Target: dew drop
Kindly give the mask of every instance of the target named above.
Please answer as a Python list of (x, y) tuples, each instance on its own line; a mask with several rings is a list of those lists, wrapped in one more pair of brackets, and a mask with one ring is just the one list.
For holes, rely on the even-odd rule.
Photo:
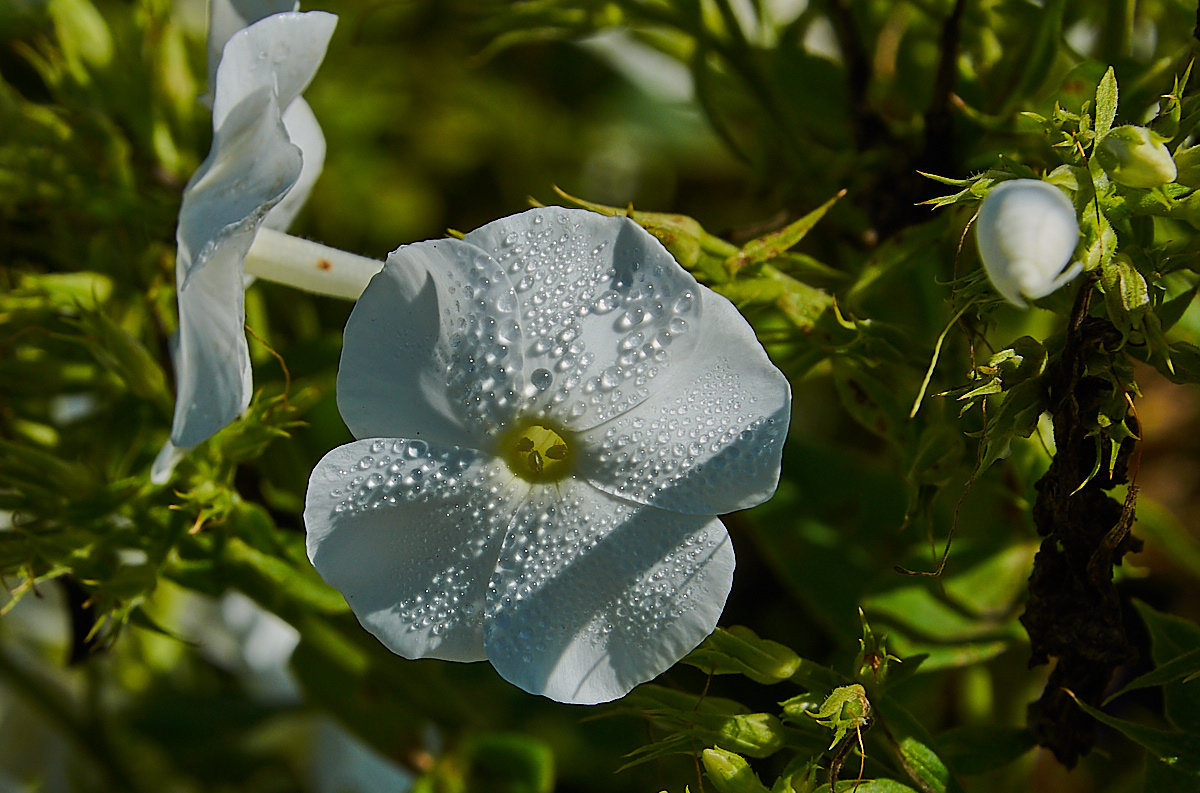
[(540, 368), (533, 371), (530, 377), (532, 384), (540, 391), (544, 391), (550, 386), (553, 381), (553, 375), (548, 369)]
[(645, 316), (645, 310), (639, 306), (635, 306), (622, 314), (617, 321), (617, 329), (622, 331), (629, 330), (641, 323)]
[(610, 290), (605, 292), (596, 299), (593, 308), (593, 313), (600, 315), (608, 313), (615, 310), (620, 301), (620, 297), (617, 292)]
[(637, 331), (625, 337), (620, 344), (620, 349), (627, 351), (633, 350), (641, 346), (644, 341), (644, 333)]
[(498, 312), (505, 313), (510, 313), (515, 311), (517, 307), (516, 295), (512, 289), (508, 289), (496, 298), (495, 303), (495, 307)]

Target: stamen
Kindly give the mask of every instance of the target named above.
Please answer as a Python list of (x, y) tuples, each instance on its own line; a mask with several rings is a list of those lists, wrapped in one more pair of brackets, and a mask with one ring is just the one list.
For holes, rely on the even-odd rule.
[(499, 451), (515, 475), (528, 481), (538, 483), (556, 481), (564, 478), (571, 473), (573, 460), (569, 433), (542, 422), (521, 423), (502, 437)]

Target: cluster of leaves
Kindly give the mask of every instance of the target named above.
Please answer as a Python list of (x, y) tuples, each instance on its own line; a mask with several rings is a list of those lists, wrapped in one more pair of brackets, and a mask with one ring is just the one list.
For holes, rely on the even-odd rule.
[[(1126, 736), (1081, 762), (1095, 789), (1193, 790), (1200, 771), (1199, 632), (1181, 596), (1200, 576), (1200, 544), (1138, 485), (1136, 459), (1157, 416), (1129, 408), (1150, 387), (1200, 382), (1195, 144), (1200, 95), (1187, 93), (1194, 6), (1167, 0), (1119, 1), (813, 0), (793, 13), (776, 3), (717, 0), (490, 0), (323, 7), (343, 15), (324, 69), (308, 94), (329, 139), (328, 163), (300, 231), (366, 254), (507, 214), (557, 182), (563, 202), (633, 218), (659, 237), (681, 263), (743, 310), (793, 385), (797, 408), (778, 497), (753, 512), (727, 517), (740, 559), (726, 624), (678, 669), (584, 723), (578, 710), (530, 700), (483, 667), (400, 661), (367, 635), (305, 559), (300, 515), (307, 472), (324, 452), (347, 439), (332, 397), (345, 306), (260, 284), (246, 294), (258, 390), (248, 415), (191, 454), (168, 489), (150, 486), (146, 472), (169, 427), (174, 228), (181, 187), (206, 150), (201, 36), (164, 1), (53, 0), (0, 6), (0, 486), (0, 572), (9, 586), (0, 649), (0, 766), (10, 776), (51, 789), (328, 789), (308, 750), (327, 738), (315, 714), (329, 714), (426, 791), (680, 788), (701, 773), (717, 791), (977, 791), (1029, 789), (1046, 768), (1023, 712), (1043, 681), (1025, 670), (1030, 651), (1019, 617), (1039, 540), (1030, 514), (1068, 412), (1088, 455), (1069, 489), (1103, 484), (1139, 514), (1136, 530), (1169, 552), (1145, 574), (1118, 569), (1118, 593), (1144, 596), (1126, 625), (1140, 656), (1117, 693), (1069, 706)], [(976, 263), (968, 227), (980, 200), (999, 179), (1043, 176), (1075, 198), (1087, 278), (1020, 315), (997, 298)], [(299, 643), (285, 658), (301, 694), (262, 697), (241, 635), (231, 657), (204, 627), (236, 591), (285, 622)], [(1147, 128), (1179, 167), (1176, 178), (1151, 187), (1126, 185), (1100, 153), (1153, 113)], [(671, 59), (696, 104), (642, 93), (607, 70), (613, 52)], [(49, 763), (65, 744), (75, 761)]]

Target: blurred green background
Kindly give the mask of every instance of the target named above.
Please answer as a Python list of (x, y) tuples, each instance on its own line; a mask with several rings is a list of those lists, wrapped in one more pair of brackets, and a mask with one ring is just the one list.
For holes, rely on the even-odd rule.
[[(936, 340), (954, 310), (954, 280), (978, 269), (973, 244), (961, 245), (972, 206), (935, 210), (917, 203), (952, 191), (917, 172), (963, 179), (1006, 158), (1042, 173), (1059, 163), (1040, 127), (1019, 111), (1079, 110), (1111, 64), (1121, 85), (1121, 120), (1143, 123), (1195, 53), (1196, 4), (1173, 0), (808, 0), (329, 2), (340, 19), (324, 64), (306, 95), (329, 141), (325, 170), (292, 232), (376, 259), (402, 244), (471, 228), (565, 193), (601, 204), (688, 215), (716, 236), (740, 246), (848, 191), (779, 267), (787, 286), (737, 299), (793, 384), (795, 413), (778, 496), (760, 509), (727, 517), (740, 565), (722, 625), (744, 625), (811, 660), (848, 673), (860, 648), (860, 609), (898, 657), (929, 656), (892, 694), (931, 735), (960, 730), (940, 745), (961, 789), (972, 791), (1147, 791), (1142, 749), (1110, 732), (1072, 773), (1016, 734), (1047, 673), (1027, 668), (1028, 641), (1017, 619), (1038, 538), (1028, 512), (1049, 459), (1047, 423), (970, 486), (982, 417), (932, 396), (908, 419)], [(534, 698), (504, 683), (488, 665), (400, 660), (378, 645), (307, 565), (300, 514), (309, 470), (328, 449), (351, 439), (335, 408), (334, 379), (349, 304), (259, 282), (246, 295), (257, 394), (248, 417), (193, 452), (167, 488), (150, 486), (146, 473), (169, 428), (173, 394), (166, 342), (174, 325), (174, 227), (183, 185), (208, 150), (211, 119), (196, 97), (204, 90), (204, 4), (157, 0), (0, 0), (0, 573), (11, 596), (0, 624), (0, 790), (266, 791), (498, 791), (701, 790), (701, 734), (646, 716), (645, 699), (585, 709)], [(1200, 612), (1200, 461), (1197, 393), (1144, 365), (1137, 370), (1142, 442), (1138, 529), (1148, 546), (1116, 571), (1122, 593), (1192, 622)], [(999, 308), (947, 340), (928, 393), (959, 386), (974, 366), (1024, 333), (1043, 339), (1061, 330), (1071, 298), (1058, 294), (1029, 314)], [(680, 666), (657, 682), (672, 689), (733, 699), (757, 713), (801, 692), (792, 682), (769, 686)], [(1165, 257), (1195, 257), (1194, 229), (1164, 219), (1144, 242)], [(1152, 687), (1117, 703), (1119, 716), (1163, 725), (1163, 691)], [(754, 764), (768, 785), (808, 743), (792, 735), (787, 748)], [(630, 752), (675, 734), (681, 751), (622, 769)], [(868, 744), (867, 777), (897, 776), (896, 759)], [(958, 526), (944, 576), (905, 576), (894, 569), (933, 570), (953, 523)], [(1173, 341), (1199, 342), (1200, 318), (1193, 306), (1172, 332)], [(1150, 643), (1130, 611), (1142, 659), (1124, 679), (1151, 669)]]

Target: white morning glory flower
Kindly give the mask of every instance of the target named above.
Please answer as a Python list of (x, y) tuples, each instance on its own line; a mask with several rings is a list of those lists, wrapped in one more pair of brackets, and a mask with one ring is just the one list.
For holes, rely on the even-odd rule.
[(1078, 262), (1067, 267), (1078, 242), (1079, 230), (1073, 205), (1063, 192), (1049, 183), (1035, 179), (1016, 179), (1000, 183), (986, 195), (976, 219), (976, 238), (981, 258), (990, 281), (998, 292), (1010, 302), (1022, 308), (1028, 307), (1025, 299), (1038, 299), (1054, 292), (1081, 272), (1083, 265)]
[(791, 403), (788, 382), (769, 360), (747, 322), (727, 300), (698, 284), (647, 231), (627, 219), (547, 206), (502, 219), (455, 239), (401, 246), (369, 285), (348, 320), (338, 380), (338, 407), (357, 440), (329, 452), (311, 474), (304, 515), (309, 556), (324, 579), (341, 591), (363, 625), (393, 651), (405, 657), (491, 662), (503, 677), (527, 691), (572, 704), (609, 701), (667, 669), (712, 631), (727, 599), (735, 563), (730, 538), (715, 515), (754, 506), (769, 498), (776, 488)]
[[(185, 187), (177, 232), (177, 275), (179, 328), (174, 358), (177, 377), (177, 399), (170, 439), (154, 463), (152, 480), (164, 482), (184, 449), (202, 442), (230, 422), (247, 407), (251, 393), (250, 359), (244, 332), (244, 261), (261, 227), (281, 229), (291, 222), (320, 171), (325, 149), (324, 139), (312, 112), (299, 96), (317, 71), (337, 19), (323, 12), (273, 14), (231, 34), (227, 30), (241, 20), (222, 0), (214, 3), (210, 47), (215, 48), (225, 35), (219, 65), (215, 66), (211, 96), (214, 139), (208, 156)], [(242, 3), (245, 12), (268, 10), (264, 4)]]

